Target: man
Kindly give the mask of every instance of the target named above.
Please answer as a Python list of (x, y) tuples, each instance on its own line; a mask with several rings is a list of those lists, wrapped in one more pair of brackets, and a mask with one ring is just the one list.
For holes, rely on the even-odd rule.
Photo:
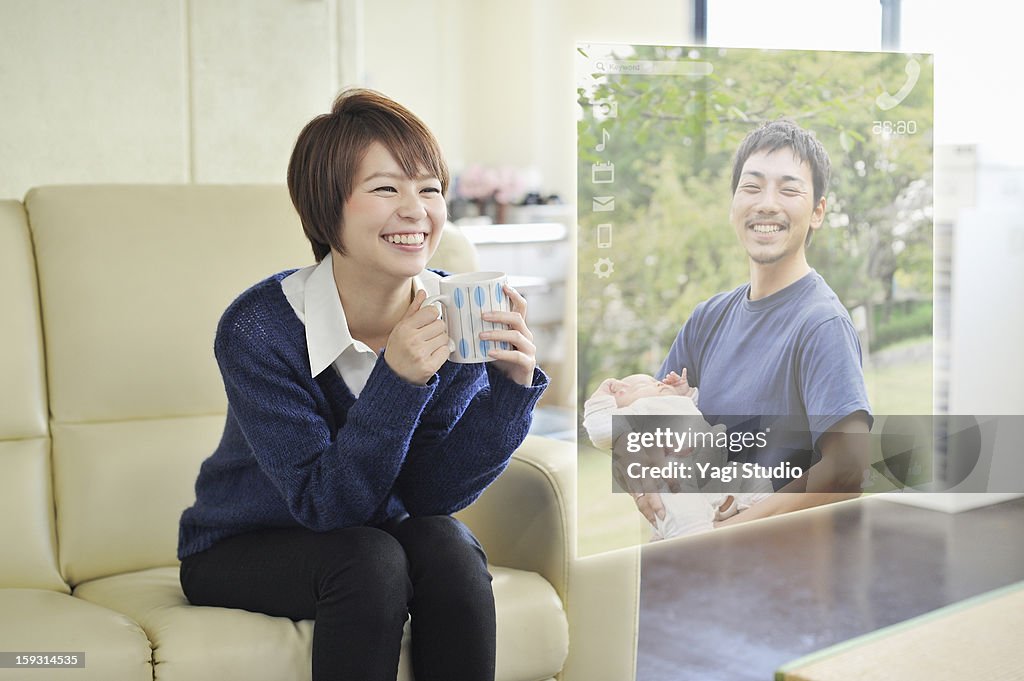
[[(733, 166), (730, 221), (748, 256), (751, 282), (699, 304), (676, 338), (657, 376), (670, 384), (686, 369), (690, 385), (701, 387), (701, 410), (710, 422), (745, 428), (766, 428), (784, 416), (786, 447), (756, 453), (768, 466), (787, 461), (801, 467), (802, 475), (790, 480), (774, 480), (777, 491), (802, 494), (775, 494), (718, 524), (731, 524), (857, 496), (866, 457), (866, 436), (872, 422), (861, 367), (861, 348), (849, 315), (827, 283), (806, 261), (806, 248), (824, 220), (831, 161), (821, 144), (811, 134), (791, 121), (777, 119), (749, 133), (739, 147)], [(637, 506), (651, 522), (665, 513), (658, 494), (637, 494)]]

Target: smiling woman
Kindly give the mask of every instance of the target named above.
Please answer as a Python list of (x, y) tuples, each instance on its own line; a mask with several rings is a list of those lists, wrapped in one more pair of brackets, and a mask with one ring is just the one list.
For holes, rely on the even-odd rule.
[(533, 407), (548, 383), (538, 368), (522, 296), (506, 287), (513, 308), (484, 318), (507, 327), (486, 336), (510, 347), (491, 351), (492, 363), (449, 363), (449, 336), (436, 308), (423, 302), (438, 291), (441, 272), (425, 269), (439, 242), (446, 217), (447, 168), (432, 133), (410, 111), (377, 92), (355, 89), (340, 94), (331, 112), (313, 119), (299, 135), (288, 169), (288, 187), (318, 264), (269, 276), (240, 295), (223, 314), (214, 345), (230, 406), (222, 439), (200, 470), (194, 505), (182, 514), (179, 536), (182, 587), (191, 604), (240, 608), (295, 619), (315, 619), (311, 670), (314, 681), (342, 678), (394, 681), (405, 621), (412, 617), (412, 665), (416, 678), (483, 681), (494, 678), (495, 612), (487, 561), (479, 542), (451, 514), (467, 506), (502, 472), (529, 429)]
[(437, 247), (447, 214), (441, 181), (423, 168), (418, 168), (414, 178), (408, 178), (390, 151), (379, 142), (373, 142), (366, 151), (355, 172), (356, 181), (351, 195), (343, 205), (338, 254), (334, 262), (335, 275), (345, 304), (345, 293), (356, 281), (379, 280), (385, 285), (388, 278), (409, 278), (421, 272)]
[[(416, 178), (436, 182), (439, 197), (443, 197), (449, 185), (449, 171), (434, 135), (416, 116), (396, 102), (375, 91), (357, 89), (347, 91), (337, 98), (330, 114), (319, 115), (308, 123), (298, 138), (288, 169), (288, 184), (307, 237), (311, 242), (316, 260), (320, 261), (332, 248), (344, 254), (338, 228), (343, 221), (343, 205), (352, 195), (356, 183), (369, 181), (382, 174), (382, 179)], [(379, 153), (375, 155), (373, 168), (361, 167), (374, 144), (391, 158), (388, 168), (379, 165), (386, 160)], [(388, 182), (380, 182), (381, 191), (388, 191)]]

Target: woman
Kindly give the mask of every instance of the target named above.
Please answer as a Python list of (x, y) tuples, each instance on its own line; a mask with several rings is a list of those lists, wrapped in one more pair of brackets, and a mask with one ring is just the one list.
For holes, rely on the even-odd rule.
[(288, 169), (288, 189), (319, 264), (271, 276), (246, 291), (228, 307), (219, 324), (214, 348), (228, 397), (227, 421), (220, 445), (203, 464), (196, 484), (196, 503), (182, 514), (179, 538), (182, 587), (191, 604), (241, 608), (294, 619), (314, 619), (313, 679), (395, 680), (404, 622), (411, 615), (413, 668), (418, 681), (494, 678), (495, 627), (493, 597), (484, 552), (469, 530), (449, 515), (469, 504), (497, 477), (527, 433), (533, 408), (548, 381), (537, 365), (523, 297), (506, 287), (514, 311), (490, 313), (489, 319), (508, 328), (481, 334), (483, 339), (510, 342), (512, 350), (492, 350), (489, 364), (448, 363), (448, 336), (435, 306), (420, 307), (428, 294), (436, 293), (439, 274), (424, 268), (440, 239), (447, 212), (444, 196), (450, 178), (436, 140), (423, 123), (404, 107), (372, 90), (349, 90), (337, 97), (331, 112), (313, 119), (299, 135)]

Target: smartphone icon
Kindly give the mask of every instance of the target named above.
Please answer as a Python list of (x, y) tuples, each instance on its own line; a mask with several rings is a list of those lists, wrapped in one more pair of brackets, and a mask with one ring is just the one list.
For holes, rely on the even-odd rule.
[(920, 74), (920, 65), (915, 59), (911, 58), (907, 63), (905, 69), (907, 76), (907, 80), (894, 95), (884, 92), (876, 98), (876, 105), (883, 110), (889, 110), (900, 104), (910, 93), (916, 84)]
[(601, 249), (612, 247), (612, 223), (602, 223), (597, 226), (597, 247)]

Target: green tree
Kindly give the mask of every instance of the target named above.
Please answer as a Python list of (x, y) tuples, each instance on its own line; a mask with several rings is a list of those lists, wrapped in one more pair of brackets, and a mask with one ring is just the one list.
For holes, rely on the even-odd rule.
[[(833, 166), (826, 221), (807, 253), (848, 307), (865, 306), (870, 321), (874, 305), (890, 306), (898, 289), (931, 297), (931, 176), (932, 92), (931, 69), (923, 56), (920, 77), (910, 95), (897, 108), (884, 112), (874, 102), (881, 91), (894, 91), (906, 77), (905, 55), (834, 52), (773, 52), (758, 50), (642, 46), (622, 49), (618, 56), (663, 62), (712, 63), (712, 73), (701, 76), (600, 75), (578, 89), (583, 114), (579, 124), (579, 396), (584, 399), (604, 377), (656, 369), (674, 336), (697, 302), (747, 280), (747, 263), (728, 222), (732, 156), (743, 136), (762, 122), (784, 116), (813, 131), (830, 153)], [(597, 248), (596, 225), (609, 222), (615, 227), (612, 248)], [(614, 162), (614, 184), (594, 184), (595, 165)], [(614, 195), (614, 212), (592, 212), (592, 198)], [(604, 279), (594, 271), (601, 257), (614, 262), (614, 272)], [(616, 105), (615, 117), (603, 103)]]

